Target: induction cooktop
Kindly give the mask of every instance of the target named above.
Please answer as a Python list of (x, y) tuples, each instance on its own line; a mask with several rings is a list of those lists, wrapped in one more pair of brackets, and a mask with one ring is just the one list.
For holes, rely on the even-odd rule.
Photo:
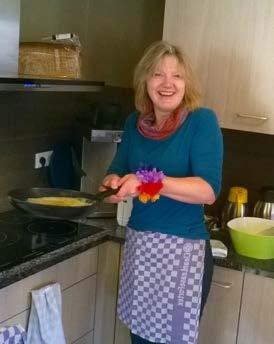
[(0, 213), (0, 271), (1, 271), (47, 253), (91, 235), (99, 233), (102, 229), (96, 227), (86, 223), (81, 220), (70, 221), (62, 220), (51, 220), (40, 218), (34, 218), (20, 211), (8, 211), (10, 212)]

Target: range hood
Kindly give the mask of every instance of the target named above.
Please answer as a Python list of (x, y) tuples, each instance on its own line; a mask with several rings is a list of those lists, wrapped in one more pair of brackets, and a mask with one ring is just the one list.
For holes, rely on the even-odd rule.
[(28, 78), (18, 77), (19, 38), (20, 24), (20, 0), (0, 0), (0, 82), (0, 91), (35, 91), (58, 92), (99, 92), (103, 90), (104, 82), (98, 81), (59, 79), (52, 79)]
[(102, 91), (104, 86), (104, 82), (96, 81), (67, 80), (51, 79), (36, 79), (5, 77), (0, 77), (0, 91), (35, 91), (58, 92), (98, 92)]

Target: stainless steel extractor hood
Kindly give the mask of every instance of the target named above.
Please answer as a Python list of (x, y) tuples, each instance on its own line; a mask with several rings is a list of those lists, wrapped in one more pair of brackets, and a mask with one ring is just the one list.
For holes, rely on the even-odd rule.
[(0, 91), (27, 91), (68, 92), (99, 92), (103, 90), (104, 82), (100, 81), (90, 81), (84, 80), (54, 79), (26, 78), (18, 77), (19, 38), (20, 22), (20, 0), (0, 0), (0, 82)]
[(102, 91), (104, 86), (104, 82), (94, 81), (69, 80), (47, 79), (36, 79), (18, 78), (4, 77), (0, 77), (0, 91), (33, 91), (62, 92), (98, 92)]

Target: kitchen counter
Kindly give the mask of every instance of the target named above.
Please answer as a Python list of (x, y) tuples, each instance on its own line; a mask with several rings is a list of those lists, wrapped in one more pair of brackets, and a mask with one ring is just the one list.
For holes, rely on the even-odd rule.
[[(98, 233), (89, 236), (72, 243), (63, 246), (55, 250), (37, 257), (33, 257), (22, 263), (0, 271), (0, 289), (58, 263), (82, 252), (90, 248), (98, 245), (106, 241), (111, 240), (123, 244), (125, 240), (126, 228), (118, 225), (116, 219), (85, 219), (84, 223), (100, 229)], [(241, 271), (246, 271), (269, 277), (274, 278), (274, 260), (258, 260), (240, 256), (236, 253), (234, 251), (229, 242), (228, 238), (223, 236), (223, 233), (214, 233), (214, 239), (219, 239), (223, 241), (229, 249), (227, 258), (223, 259), (219, 258), (214, 258), (214, 263), (219, 266)]]

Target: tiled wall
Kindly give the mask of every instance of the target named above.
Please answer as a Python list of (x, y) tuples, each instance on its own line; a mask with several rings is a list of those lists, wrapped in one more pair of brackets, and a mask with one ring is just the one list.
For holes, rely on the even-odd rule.
[(221, 194), (218, 200), (213, 206), (207, 207), (208, 212), (219, 216), (222, 207), (227, 198), (230, 186), (241, 186), (248, 189), (248, 194), (250, 213), (251, 214), (254, 204), (260, 197), (260, 190), (262, 186), (270, 185), (274, 185), (274, 135), (269, 135), (233, 130), (223, 129), (224, 145), (223, 185)]
[(122, 103), (122, 112), (126, 114), (133, 110), (132, 91), (128, 89), (107, 87), (104, 93), (74, 93), (65, 93), (29, 92), (31, 93), (0, 92), (0, 119), (1, 123), (0, 128), (0, 212), (10, 207), (7, 197), (8, 191), (15, 188), (41, 186), (47, 185), (48, 182), (47, 175), (48, 168), (35, 170), (34, 167), (34, 153), (53, 149), (54, 144), (63, 140), (74, 140), (76, 135), (73, 125), (75, 117), (90, 113), (91, 104), (95, 102), (118, 103)]

